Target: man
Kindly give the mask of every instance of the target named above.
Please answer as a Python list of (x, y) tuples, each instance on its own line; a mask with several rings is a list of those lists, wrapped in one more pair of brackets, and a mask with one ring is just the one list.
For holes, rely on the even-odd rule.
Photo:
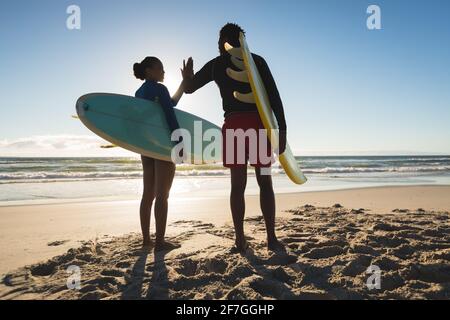
[[(257, 135), (257, 140), (251, 143), (258, 143), (258, 154), (256, 159), (250, 159), (249, 155), (251, 147), (248, 142), (242, 145), (246, 158), (244, 164), (236, 160), (236, 154), (233, 160), (227, 159), (227, 154), (236, 150), (235, 141), (229, 141), (236, 136), (231, 137), (225, 133), (230, 130), (237, 132), (252, 130), (258, 131), (264, 128), (258, 113), (256, 104), (243, 102), (236, 99), (233, 94), (234, 91), (243, 92), (251, 92), (250, 84), (231, 79), (227, 74), (227, 67), (240, 72), (232, 62), (230, 54), (226, 50), (224, 44), (228, 43), (235, 47), (240, 47), (239, 36), (241, 32), (245, 34), (241, 27), (235, 24), (228, 23), (221, 29), (218, 43), (220, 55), (206, 64), (201, 70), (194, 75), (192, 58), (189, 59), (183, 73), (185, 93), (192, 93), (210, 82), (215, 81), (219, 88), (222, 97), (225, 120), (223, 127), (223, 160), (224, 166), (230, 168), (231, 178), (231, 186), (230, 203), (236, 235), (235, 245), (238, 252), (244, 253), (248, 247), (244, 234), (245, 199), (244, 195), (247, 181), (247, 161), (254, 167), (258, 184), (260, 188), (260, 204), (266, 225), (268, 249), (276, 251), (283, 250), (284, 246), (278, 240), (275, 233), (275, 199), (271, 175), (264, 172), (265, 168), (270, 168), (273, 161), (270, 143), (266, 143), (267, 149), (261, 153), (269, 155), (270, 162), (264, 161), (260, 156), (261, 136)], [(274, 80), (265, 60), (260, 56), (252, 54), (267, 91), (272, 108), (279, 125), (280, 132), (279, 155), (284, 152), (286, 144), (286, 125), (282, 102)], [(268, 140), (267, 136), (263, 135), (264, 139)]]

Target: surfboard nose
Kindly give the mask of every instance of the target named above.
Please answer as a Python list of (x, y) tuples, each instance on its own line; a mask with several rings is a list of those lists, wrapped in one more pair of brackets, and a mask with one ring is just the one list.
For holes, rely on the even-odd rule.
[(86, 110), (87, 111), (89, 109), (89, 105), (84, 101), (85, 100), (79, 99), (76, 104), (76, 106), (77, 112), (79, 116), (84, 116)]

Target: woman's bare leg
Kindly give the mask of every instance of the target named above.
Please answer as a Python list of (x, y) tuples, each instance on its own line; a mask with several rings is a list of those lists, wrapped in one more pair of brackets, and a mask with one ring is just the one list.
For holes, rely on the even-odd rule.
[(168, 200), (172, 183), (174, 178), (175, 172), (176, 167), (174, 163), (165, 161), (155, 160), (156, 191), (155, 210), (156, 234), (156, 241), (155, 250), (167, 250), (174, 249), (167, 244), (164, 239), (166, 228), (167, 221), (168, 207)]
[(150, 226), (151, 212), (153, 201), (155, 197), (155, 181), (154, 166), (155, 160), (151, 158), (145, 157), (141, 157), (142, 161), (143, 171), (143, 185), (144, 183), (143, 193), (140, 206), (140, 219), (143, 238), (143, 246), (149, 246), (151, 242), (150, 237)]
[(242, 252), (245, 251), (248, 245), (247, 244), (244, 233), (245, 202), (245, 191), (247, 180), (247, 166), (241, 166), (243, 167), (232, 168), (230, 169), (231, 173), (231, 182), (230, 205), (235, 229), (236, 239), (235, 243), (238, 250)]

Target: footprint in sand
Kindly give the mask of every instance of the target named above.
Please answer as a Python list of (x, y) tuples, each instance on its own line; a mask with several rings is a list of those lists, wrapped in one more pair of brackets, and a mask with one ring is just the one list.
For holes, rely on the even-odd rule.
[(100, 274), (104, 276), (119, 277), (121, 277), (125, 275), (126, 273), (121, 270), (117, 269), (106, 269), (100, 272)]
[(444, 250), (439, 250), (432, 252), (426, 252), (422, 254), (421, 259), (425, 261), (435, 261), (437, 260), (450, 261), (450, 249), (442, 249)]
[(350, 243), (350, 248), (351, 252), (361, 254), (367, 254), (375, 256), (377, 256), (381, 254), (376, 250), (370, 246), (364, 244), (358, 243), (352, 243), (351, 245)]
[(112, 276), (100, 276), (84, 283), (83, 285), (89, 286), (91, 285), (95, 287), (96, 289), (95, 293), (96, 292), (103, 292), (114, 293), (121, 289), (120, 288), (124, 287), (125, 283), (125, 279)]
[(406, 284), (406, 280), (400, 275), (398, 271), (393, 272), (383, 273), (382, 275), (381, 290), (384, 291), (392, 291), (396, 289), (405, 285)]
[(400, 245), (408, 243), (408, 240), (407, 240), (393, 236), (375, 235), (368, 235), (366, 239), (370, 240), (370, 245), (377, 248), (381, 247), (384, 248), (394, 248), (400, 246)]
[(387, 256), (383, 255), (383, 256), (375, 258), (372, 263), (374, 265), (378, 266), (383, 271), (394, 271), (398, 270), (401, 266), (398, 262), (392, 259)]
[(303, 256), (311, 259), (323, 259), (332, 257), (343, 254), (344, 252), (343, 248), (338, 246), (327, 246), (329, 247), (314, 248), (307, 253)]
[(55, 241), (47, 243), (47, 246), (60, 246), (70, 241), (71, 240), (57, 240), (59, 241)]
[(236, 261), (233, 261), (233, 262), (227, 271), (226, 276), (231, 282), (236, 281), (236, 279), (243, 279), (257, 273), (257, 272), (253, 266), (246, 261), (244, 260), (240, 260)]
[(266, 258), (262, 257), (264, 258), (253, 257), (253, 261), (254, 260), (256, 264), (261, 265), (283, 266), (291, 264), (296, 262), (297, 260), (297, 256), (292, 254), (286, 253), (276, 253)]
[(203, 270), (204, 270), (208, 273), (216, 273), (223, 274), (228, 269), (229, 265), (227, 262), (222, 259), (214, 258), (210, 259), (206, 259), (205, 261), (202, 261), (202, 265), (204, 266)]
[(398, 258), (403, 259), (411, 259), (414, 255), (416, 253), (416, 249), (410, 245), (406, 244), (403, 244), (398, 247), (394, 249), (390, 249), (388, 250), (388, 254), (391, 254)]
[(198, 274), (200, 275), (190, 277), (180, 276), (172, 281), (169, 288), (177, 291), (184, 290), (191, 290), (196, 289), (199, 291), (205, 286), (214, 283), (218, 283), (218, 285), (224, 282), (224, 278), (221, 274), (211, 273), (209, 274)]
[(131, 262), (127, 261), (120, 261), (122, 262), (118, 262), (115, 266), (118, 268), (129, 268), (131, 266)]
[(444, 233), (439, 227), (435, 228), (431, 228), (426, 230), (424, 230), (421, 232), (420, 233), (422, 236), (438, 238), (448, 235), (448, 233)]
[[(265, 299), (269, 298), (282, 299), (293, 299), (295, 296), (288, 287), (284, 284), (278, 281), (266, 279), (258, 275), (253, 275), (249, 277), (242, 280), (233, 290), (247, 292), (252, 290), (256, 292), (257, 296), (261, 296)], [(228, 299), (230, 296), (230, 292), (227, 295)], [(255, 294), (252, 295), (255, 296)]]
[(386, 223), (375, 223), (377, 224), (373, 225), (372, 230), (377, 231), (387, 231), (387, 232), (404, 230), (406, 228), (403, 226)]
[(407, 213), (411, 211), (408, 209), (398, 209), (398, 208), (391, 211), (394, 213)]
[(111, 295), (107, 292), (99, 290), (97, 290), (95, 291), (89, 292), (85, 294), (80, 297), (80, 300), (99, 300), (107, 297)]
[(176, 272), (184, 276), (191, 277), (189, 276), (194, 276), (197, 272), (197, 270), (198, 262), (191, 259), (182, 259), (184, 260), (180, 260), (174, 268)]
[(424, 282), (433, 283), (446, 283), (450, 282), (450, 265), (447, 263), (434, 263), (432, 264), (421, 264), (410, 266), (410, 272), (408, 278), (410, 279), (419, 280)]
[(341, 271), (343, 275), (350, 276), (354, 277), (365, 272), (370, 265), (372, 260), (372, 257), (368, 255), (359, 255), (347, 264), (345, 266)]
[(292, 278), (285, 270), (282, 266), (278, 267), (273, 270), (272, 269), (272, 274), (273, 278), (284, 283), (288, 283), (291, 282)]
[(59, 264), (55, 261), (51, 260), (44, 263), (39, 264), (31, 267), (30, 271), (33, 276), (49, 276), (56, 272), (56, 269), (58, 265)]

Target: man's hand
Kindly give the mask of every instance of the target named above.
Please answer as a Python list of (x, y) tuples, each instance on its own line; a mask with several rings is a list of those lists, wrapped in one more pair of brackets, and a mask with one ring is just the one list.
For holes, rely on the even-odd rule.
[(183, 60), (183, 67), (184, 68), (180, 69), (183, 79), (192, 79), (194, 75), (193, 66), (193, 61), (192, 57), (189, 57), (187, 61)]
[(279, 155), (283, 154), (285, 152), (287, 140), (287, 130), (279, 130)]

